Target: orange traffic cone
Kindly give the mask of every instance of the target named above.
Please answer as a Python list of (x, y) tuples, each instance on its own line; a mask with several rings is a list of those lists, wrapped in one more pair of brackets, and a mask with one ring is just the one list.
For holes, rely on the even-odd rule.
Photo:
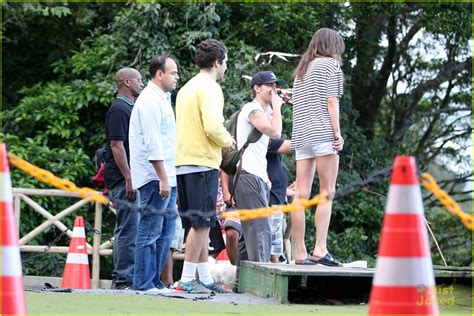
[(78, 216), (75, 220), (73, 232), (69, 248), (62, 281), (61, 288), (91, 289), (89, 267), (85, 237), (84, 221), (82, 216)]
[(424, 314), (435, 315), (439, 314), (433, 271), (427, 233), (424, 220), (422, 199), (416, 169), (415, 158), (407, 156), (398, 156), (395, 160), (390, 185), (378, 253), (375, 275), (373, 281), (369, 304), (369, 315), (384, 314)]
[(230, 264), (230, 260), (228, 256), (227, 249), (223, 249), (218, 255), (216, 258), (216, 263), (221, 264)]
[[(227, 249), (225, 248), (217, 255), (216, 260), (216, 264), (230, 264), (230, 260), (228, 256)], [(226, 235), (225, 231), (222, 231), (222, 236), (226, 245), (227, 242), (226, 241)]]
[(18, 242), (18, 235), (14, 219), (14, 215), (12, 201), (12, 193), (11, 182), (7, 157), (6, 147), (4, 143), (0, 144), (1, 160), (1, 181), (2, 185), (1, 189), (2, 193), (1, 207), (2, 207), (0, 224), (1, 234), (2, 273), (1, 276), (1, 315), (26, 315), (26, 307), (25, 298), (22, 275), (22, 267)]

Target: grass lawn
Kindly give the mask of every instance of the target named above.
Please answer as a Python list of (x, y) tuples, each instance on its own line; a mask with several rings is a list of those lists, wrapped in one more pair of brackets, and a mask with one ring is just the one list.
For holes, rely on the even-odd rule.
[[(326, 305), (300, 305), (246, 304), (220, 303), (209, 301), (195, 301), (188, 299), (169, 298), (157, 296), (126, 294), (104, 294), (48, 293), (26, 292), (28, 314), (59, 315), (76, 314), (115, 314), (129, 315), (146, 314), (176, 314), (239, 314), (304, 315), (324, 314), (341, 315), (367, 314), (368, 305), (340, 305), (336, 306)], [(472, 294), (469, 286), (462, 290), (457, 290), (454, 305), (440, 305), (441, 314), (446, 315), (472, 314)]]
[(220, 303), (201, 301), (194, 301), (185, 299), (167, 298), (158, 296), (115, 294), (77, 294), (55, 293), (27, 293), (27, 304), (28, 314), (55, 314), (59, 315), (72, 314), (153, 314), (257, 314), (283, 314), (287, 315), (320, 313), (325, 314), (365, 314), (368, 306), (347, 306), (297, 305), (235, 305), (231, 303)]

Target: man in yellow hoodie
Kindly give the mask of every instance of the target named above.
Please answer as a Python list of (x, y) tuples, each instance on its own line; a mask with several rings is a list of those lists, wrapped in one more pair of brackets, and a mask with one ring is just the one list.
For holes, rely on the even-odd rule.
[[(216, 203), (218, 187), (218, 172), (222, 157), (222, 148), (231, 147), (234, 141), (225, 128), (223, 115), (224, 99), (221, 87), (217, 82), (222, 79), (227, 68), (227, 48), (222, 42), (212, 39), (208, 39), (197, 45), (195, 61), (200, 68), (200, 72), (186, 83), (177, 94), (176, 103), (177, 146), (176, 155), (176, 168), (179, 202), (179, 209), (183, 225), (188, 232), (186, 239), (185, 258), (179, 288), (185, 291), (193, 293), (209, 293), (213, 291), (219, 293), (226, 292), (215, 283), (210, 273), (208, 261), (208, 241), (210, 228), (216, 224)], [(199, 280), (195, 278), (198, 270)]]

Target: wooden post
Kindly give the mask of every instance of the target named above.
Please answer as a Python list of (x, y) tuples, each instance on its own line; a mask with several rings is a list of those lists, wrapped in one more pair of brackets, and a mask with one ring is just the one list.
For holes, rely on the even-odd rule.
[(93, 240), (92, 268), (92, 288), (96, 290), (99, 286), (100, 272), (100, 256), (99, 252), (101, 244), (101, 239), (102, 215), (103, 209), (101, 203), (97, 202), (95, 204), (95, 217), (94, 228), (95, 230)]
[(19, 195), (15, 195), (14, 200), (14, 214), (15, 222), (18, 234), (18, 239), (20, 235), (20, 223), (21, 205), (21, 198)]
[[(62, 232), (69, 228), (63, 224), (60, 220), (66, 216), (72, 213), (77, 210), (84, 205), (86, 205), (90, 202), (84, 199), (77, 202), (73, 205), (67, 208), (54, 216), (29, 197), (23, 194), (19, 194), (26, 204), (30, 206), (38, 213), (47, 219), (47, 220), (28, 233), (19, 240), (20, 245), (25, 245), (41, 233), (45, 231), (49, 226), (54, 225), (60, 229)], [(72, 232), (70, 229), (67, 233), (68, 237), (72, 237)], [(87, 245), (88, 249), (91, 245)]]
[[(39, 214), (47, 219), (20, 239), (20, 251), (25, 252), (31, 252), (68, 253), (68, 247), (59, 246), (33, 245), (28, 245), (29, 242), (49, 227), (54, 226), (58, 227), (62, 232), (68, 228), (60, 221), (65, 217), (71, 214), (79, 209), (84, 205), (91, 203), (87, 200), (83, 199), (54, 215), (30, 198), (30, 196), (70, 197), (81, 199), (80, 194), (59, 190), (30, 189), (20, 188), (12, 188), (14, 196), (14, 212), (15, 223), (19, 229), (21, 221), (21, 204), (24, 202)], [(100, 256), (108, 256), (112, 255), (112, 249), (108, 249), (111, 245), (110, 240), (101, 245), (101, 234), (94, 234), (93, 239), (93, 246), (86, 242), (87, 249), (87, 253), (92, 256), (92, 288), (99, 288), (100, 268)], [(95, 221), (94, 225), (95, 231), (101, 233), (103, 206), (99, 203), (95, 203)], [(67, 234), (70, 238), (72, 235), (72, 231), (68, 230)]]

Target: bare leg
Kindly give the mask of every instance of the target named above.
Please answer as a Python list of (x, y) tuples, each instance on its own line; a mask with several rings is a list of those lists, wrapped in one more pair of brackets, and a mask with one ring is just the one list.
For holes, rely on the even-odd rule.
[(199, 230), (203, 230), (201, 237), (201, 250), (200, 252), (198, 261), (199, 263), (204, 262), (208, 262), (209, 252), (209, 236), (210, 228), (208, 227), (206, 228), (202, 228)]
[[(328, 201), (317, 206), (315, 216), (316, 240), (315, 247), (312, 254), (317, 257), (322, 257), (328, 252), (327, 247), (327, 242), (328, 230), (330, 222), (332, 207), (332, 201)], [(328, 156), (316, 157), (316, 164), (320, 185), (320, 192), (326, 192), (331, 195), (334, 194), (335, 190), (339, 164), (339, 155), (326, 155)]]
[(203, 262), (207, 262), (208, 258), (208, 248), (209, 228), (191, 228), (187, 236), (186, 240), (185, 257), (185, 261), (196, 263)]
[(234, 229), (228, 228), (230, 229), (226, 229), (226, 248), (229, 259), (232, 265), (237, 265), (238, 255), (238, 251), (239, 233)]
[[(313, 158), (309, 159), (299, 160), (296, 163), (296, 179), (297, 185), (295, 200), (300, 199), (308, 199), (311, 192), (311, 187), (314, 177), (316, 160)], [(303, 260), (307, 257), (307, 253), (305, 245), (305, 210), (295, 211), (291, 212), (292, 237), (296, 248), (295, 260)]]

